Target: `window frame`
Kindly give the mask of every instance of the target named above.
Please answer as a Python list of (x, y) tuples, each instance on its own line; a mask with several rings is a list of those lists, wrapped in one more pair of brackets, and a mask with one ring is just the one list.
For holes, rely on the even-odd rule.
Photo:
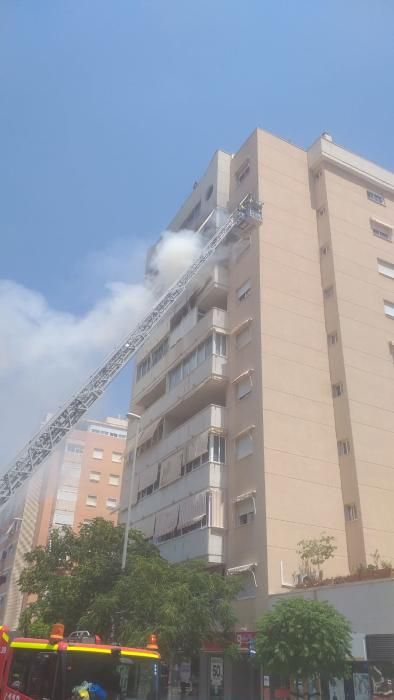
[(379, 193), (372, 190), (367, 190), (367, 199), (372, 202), (381, 206), (385, 206), (385, 197)]
[[(381, 258), (377, 258), (378, 272), (381, 275), (390, 279), (394, 279), (394, 264)], [(385, 270), (386, 268), (387, 272)]]
[(348, 456), (351, 452), (351, 443), (349, 439), (345, 438), (346, 439), (339, 440), (337, 443), (338, 453), (339, 457), (343, 457)]
[(238, 302), (242, 302), (250, 296), (252, 288), (252, 283), (250, 279), (247, 279), (236, 291)]
[(344, 505), (344, 509), (345, 521), (348, 522), (353, 522), (359, 519), (357, 504), (354, 502), (352, 503), (348, 503)]
[(327, 334), (327, 343), (330, 347), (338, 344), (339, 340), (338, 332), (337, 331), (333, 331), (333, 332)]
[[(92, 453), (92, 459), (103, 460), (104, 458), (104, 449), (100, 448), (93, 448)], [(95, 453), (100, 453), (100, 457), (98, 454)]]
[[(89, 473), (89, 482), (94, 483), (99, 483), (101, 480), (102, 473), (94, 470), (90, 470)], [(99, 477), (97, 478), (93, 478), (92, 479), (93, 475)]]
[(387, 318), (394, 319), (394, 302), (391, 302), (386, 299), (382, 302), (384, 303), (384, 311), (385, 315)]
[[(85, 504), (86, 506), (91, 507), (97, 507), (97, 495), (89, 494), (86, 497)], [(89, 502), (90, 499), (95, 502)]]
[[(236, 460), (239, 461), (248, 457), (254, 453), (254, 444), (252, 432), (248, 432), (235, 439), (235, 452)], [(249, 443), (250, 451), (246, 452), (242, 454), (239, 453), (240, 444), (245, 443)]]
[(343, 395), (344, 393), (344, 387), (343, 382), (338, 382), (333, 384), (332, 385), (332, 396), (333, 398), (337, 398)]

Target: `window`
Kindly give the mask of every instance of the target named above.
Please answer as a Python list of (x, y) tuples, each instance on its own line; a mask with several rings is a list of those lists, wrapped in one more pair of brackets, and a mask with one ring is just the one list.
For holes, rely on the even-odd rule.
[(137, 502), (146, 497), (150, 495), (159, 488), (160, 484), (161, 470), (161, 462), (155, 467), (151, 466), (145, 471), (144, 480), (144, 484), (148, 481), (147, 485), (140, 489), (137, 494)]
[(101, 478), (101, 473), (97, 471), (90, 471), (89, 478), (90, 481), (93, 482), (99, 482)]
[(322, 257), (327, 255), (329, 251), (329, 246), (328, 244), (324, 244), (324, 245), (320, 247), (320, 256)]
[(215, 354), (226, 357), (227, 353), (227, 337), (226, 335), (221, 333), (215, 332), (214, 336), (215, 342)]
[(332, 394), (333, 398), (335, 398), (341, 396), (344, 392), (344, 390), (343, 383), (337, 383), (332, 385)]
[(236, 597), (237, 600), (242, 600), (254, 598), (256, 597), (256, 585), (253, 576), (251, 572), (246, 572), (241, 574), (242, 578), (242, 587)]
[(238, 516), (238, 523), (240, 526), (249, 524), (253, 522), (254, 520), (255, 515), (254, 511), (250, 511), (250, 512), (243, 513)]
[(92, 455), (94, 459), (103, 459), (103, 455), (104, 453), (103, 449), (94, 448), (93, 451), (93, 455)]
[(242, 301), (248, 297), (251, 291), (251, 282), (252, 281), (248, 280), (237, 290), (237, 296), (239, 301)]
[(119, 463), (123, 462), (122, 461), (122, 453), (118, 452), (112, 452), (112, 462)]
[(181, 465), (181, 477), (189, 473), (210, 461), (222, 464), (225, 464), (225, 449), (226, 443), (224, 435), (218, 435), (213, 433), (209, 433), (208, 440), (207, 450), (192, 460)]
[(151, 358), (149, 354), (148, 356), (141, 361), (137, 366), (137, 381), (139, 380), (149, 372), (151, 364)]
[(249, 161), (246, 161), (238, 170), (236, 173), (236, 179), (239, 184), (247, 177), (250, 171), (250, 168)]
[(377, 260), (378, 264), (378, 272), (383, 275), (394, 279), (394, 264), (391, 263), (380, 259)]
[(151, 363), (152, 367), (156, 365), (166, 354), (168, 350), (169, 346), (169, 340), (168, 335), (164, 340), (159, 343), (152, 351), (151, 356)]
[(357, 507), (355, 503), (351, 504), (347, 504), (344, 506), (345, 516), (345, 520), (348, 521), (354, 521), (358, 519)]
[(86, 499), (86, 504), (87, 506), (96, 507), (97, 503), (97, 496), (92, 495), (88, 495)]
[(213, 192), (213, 185), (210, 185), (207, 189), (205, 196), (206, 201), (208, 201), (210, 198)]
[(351, 448), (350, 441), (348, 440), (341, 440), (340, 442), (339, 440), (337, 444), (338, 448), (338, 452), (339, 456), (345, 456), (349, 454), (350, 454)]
[(201, 211), (201, 199), (194, 207), (190, 213), (180, 226), (180, 230), (190, 228), (191, 226), (199, 216)]
[(371, 191), (367, 190), (367, 196), (369, 200), (373, 202), (378, 204), (383, 205), (385, 204), (385, 200), (383, 196), (380, 194), (373, 191)]
[(221, 435), (218, 435), (210, 433), (209, 438), (210, 461), (225, 464), (225, 437)]
[(109, 485), (118, 486), (120, 485), (120, 476), (118, 475), (110, 474), (109, 477), (108, 481)]
[(338, 343), (338, 335), (336, 331), (333, 332), (327, 335), (327, 341), (328, 345), (334, 345)]
[(238, 334), (236, 336), (236, 346), (238, 350), (242, 349), (244, 347), (250, 342), (252, 338), (251, 335), (251, 326), (249, 325), (245, 329)]
[(385, 315), (391, 318), (394, 318), (394, 303), (384, 300), (384, 309)]
[(318, 212), (320, 216), (324, 216), (326, 212), (326, 208), (324, 207), (322, 207)]
[(127, 430), (111, 428), (110, 430), (96, 426), (89, 426), (89, 432), (105, 435), (122, 439), (126, 439), (127, 435)]
[[(49, 652), (32, 649), (21, 649), (15, 648), (13, 652), (12, 665), (9, 674), (9, 687), (15, 691), (7, 695), (18, 697), (21, 693), (32, 698), (51, 698), (53, 689), (56, 680), (57, 656), (56, 652)], [(57, 696), (57, 690), (54, 695)]]
[(184, 318), (195, 308), (196, 304), (196, 300), (195, 295), (191, 295), (193, 296), (179, 309), (175, 313), (170, 322), (170, 329), (171, 331), (177, 328), (181, 323)]
[(334, 287), (331, 285), (323, 290), (323, 293), (324, 299), (328, 299), (332, 297), (334, 293)]
[(137, 374), (136, 379), (138, 381), (149, 372), (151, 368), (157, 364), (166, 354), (169, 348), (169, 337), (167, 336), (137, 365)]
[(66, 451), (78, 454), (82, 454), (84, 450), (84, 446), (82, 444), (72, 443), (66, 443)]
[(236, 440), (236, 458), (241, 459), (246, 457), (253, 453), (253, 440), (252, 436), (249, 432), (248, 434), (244, 435)]
[(117, 505), (117, 499), (109, 497), (106, 500), (106, 504), (107, 508), (115, 508)]
[(68, 526), (72, 526), (74, 523), (74, 512), (55, 511), (54, 514), (53, 522), (55, 526), (64, 525)]
[(77, 490), (75, 489), (69, 489), (63, 488), (58, 490), (57, 495), (57, 500), (61, 500), (71, 502), (76, 502), (77, 498)]
[[(207, 359), (212, 356), (213, 338), (211, 334), (207, 339), (198, 345), (193, 352), (187, 355), (182, 362), (169, 372), (169, 389), (171, 389), (188, 376), (193, 370)], [(226, 350), (227, 335), (216, 333), (215, 336), (215, 346), (221, 351), (219, 354)], [(218, 339), (217, 341), (217, 336), (222, 336)]]
[(377, 222), (372, 221), (371, 224), (373, 235), (386, 241), (391, 242), (392, 240), (392, 228), (384, 225)]
[(250, 393), (252, 389), (251, 380), (250, 376), (247, 376), (242, 379), (236, 384), (237, 396), (238, 399), (242, 399)]

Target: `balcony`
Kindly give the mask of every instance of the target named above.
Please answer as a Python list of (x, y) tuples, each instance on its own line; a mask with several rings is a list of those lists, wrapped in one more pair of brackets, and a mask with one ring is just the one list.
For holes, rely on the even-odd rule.
[[(161, 461), (174, 452), (181, 448), (194, 437), (211, 428), (224, 431), (227, 429), (227, 419), (226, 410), (223, 406), (217, 405), (206, 405), (203, 409), (197, 412), (189, 419), (185, 418), (174, 427), (161, 441), (145, 452), (138, 459), (138, 465), (146, 464), (147, 466)], [(140, 465), (137, 471), (141, 471)]]
[(169, 345), (169, 349), (166, 355), (155, 365), (134, 385), (133, 396), (133, 405), (143, 405), (145, 395), (154, 391), (155, 384), (161, 379), (163, 379), (169, 368), (177, 362), (185, 353), (206, 336), (208, 335), (211, 330), (216, 329), (222, 332), (228, 332), (229, 327), (228, 316), (227, 312), (220, 308), (211, 308), (204, 317), (198, 320), (198, 311), (195, 307), (183, 320), (179, 326), (170, 333)]
[(161, 555), (168, 560), (175, 563), (191, 559), (201, 559), (210, 564), (215, 565), (224, 564), (225, 544), (225, 533), (215, 529), (206, 527), (189, 533), (180, 537), (161, 543), (159, 547)]
[(198, 308), (202, 311), (207, 311), (212, 308), (227, 309), (227, 301), (229, 282), (229, 273), (227, 268), (222, 265), (215, 265), (212, 271), (212, 275), (204, 289), (200, 294), (198, 298)]
[(200, 365), (185, 378), (146, 409), (143, 420), (143, 427), (147, 426), (161, 418), (165, 417), (165, 431), (173, 430), (210, 404), (224, 405), (225, 401), (228, 378), (228, 361), (226, 357), (212, 355)]
[(154, 514), (163, 509), (188, 497), (189, 495), (213, 488), (225, 489), (226, 485), (227, 473), (225, 465), (222, 464), (209, 462), (154, 492), (134, 505), (131, 512), (131, 517), (132, 523), (137, 523), (144, 518)]

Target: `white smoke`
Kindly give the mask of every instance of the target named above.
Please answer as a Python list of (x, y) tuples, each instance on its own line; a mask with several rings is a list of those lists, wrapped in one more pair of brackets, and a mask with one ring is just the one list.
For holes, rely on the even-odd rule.
[[(79, 315), (54, 309), (42, 294), (9, 280), (0, 280), (0, 424), (1, 428), (0, 455), (0, 472), (4, 469), (6, 463), (38, 428), (48, 413), (56, 411), (71, 395), (105, 357), (149, 310), (158, 294), (163, 292), (196, 258), (202, 246), (200, 237), (193, 232), (170, 233), (164, 232), (149, 264), (155, 272), (154, 278), (138, 284), (127, 281), (108, 280), (103, 286), (101, 297), (87, 313)], [(116, 262), (111, 254), (110, 269), (116, 269)], [(119, 258), (120, 268), (125, 263)]]

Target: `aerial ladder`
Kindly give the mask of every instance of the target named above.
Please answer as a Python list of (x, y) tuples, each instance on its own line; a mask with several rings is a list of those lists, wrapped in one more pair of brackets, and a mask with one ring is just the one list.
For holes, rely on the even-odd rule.
[(110, 383), (144, 344), (151, 332), (159, 323), (218, 248), (222, 244), (234, 234), (262, 222), (262, 205), (248, 194), (229, 216), (224, 224), (212, 235), (200, 255), (192, 264), (158, 301), (153, 308), (137, 325), (134, 329), (106, 359), (74, 396), (42, 427), (18, 454), (0, 479), (0, 507), (6, 503), (9, 499), (40, 466), (51, 454), (55, 448), (91, 407), (102, 395)]

